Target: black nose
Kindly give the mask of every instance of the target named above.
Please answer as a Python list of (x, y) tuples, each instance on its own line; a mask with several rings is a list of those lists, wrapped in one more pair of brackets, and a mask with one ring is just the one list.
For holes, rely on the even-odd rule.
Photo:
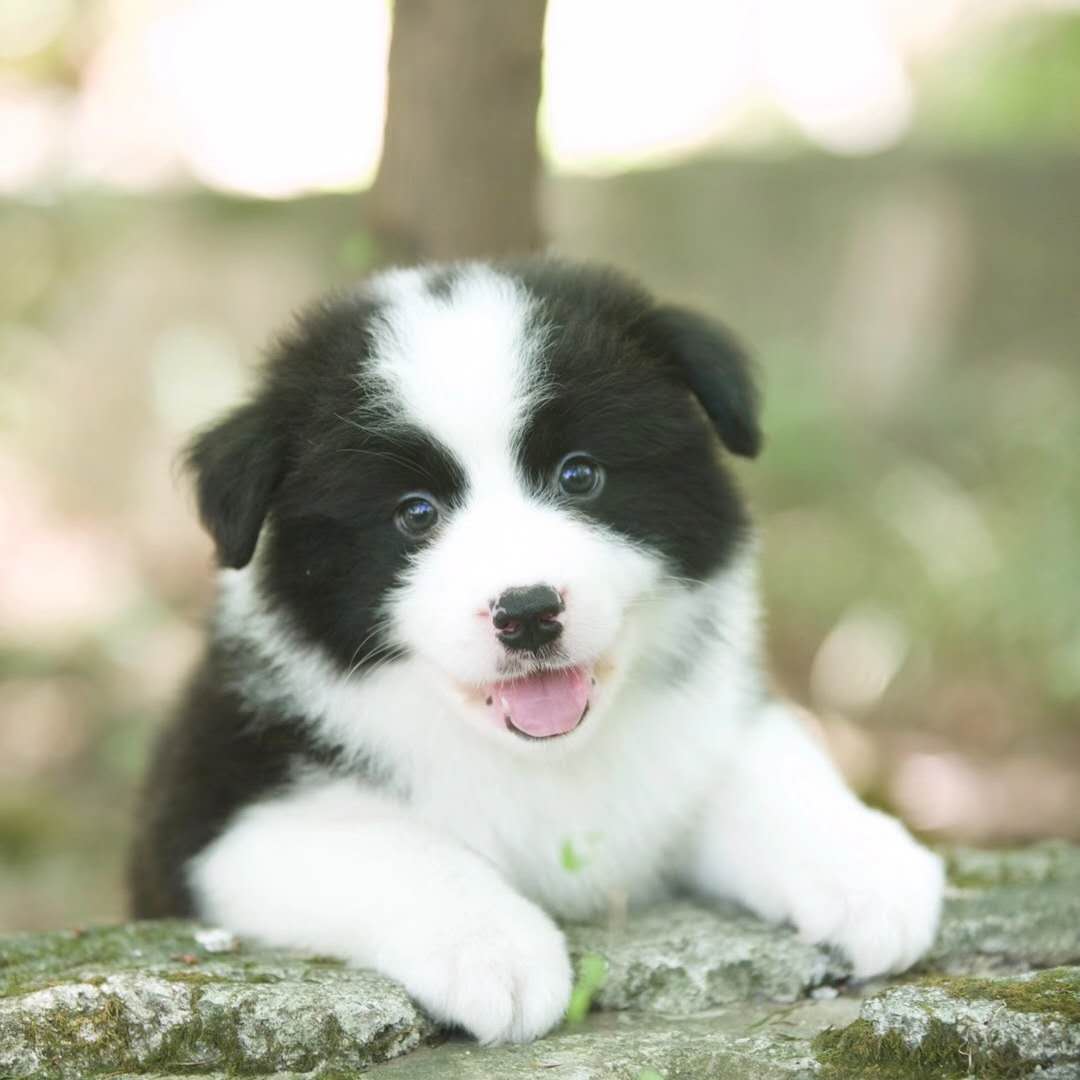
[(563, 631), (557, 616), (565, 609), (562, 599), (556, 590), (547, 585), (535, 585), (528, 587), (507, 589), (492, 605), (492, 619), (498, 638), (508, 649), (536, 651), (556, 640)]

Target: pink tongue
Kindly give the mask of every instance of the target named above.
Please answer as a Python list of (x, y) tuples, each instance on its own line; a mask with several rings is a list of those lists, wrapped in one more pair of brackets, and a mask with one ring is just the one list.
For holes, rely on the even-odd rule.
[(590, 682), (587, 671), (581, 667), (540, 673), (520, 679), (493, 684), (486, 689), (493, 707), (503, 722), (508, 722), (525, 734), (539, 738), (564, 734), (574, 729), (580, 722), (588, 705)]

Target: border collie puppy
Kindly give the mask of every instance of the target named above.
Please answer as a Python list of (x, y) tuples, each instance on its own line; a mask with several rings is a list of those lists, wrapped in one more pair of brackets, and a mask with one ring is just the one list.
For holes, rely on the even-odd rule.
[(723, 330), (695, 313), (664, 305), (613, 272), (547, 260), (390, 271), (307, 311), (277, 345), (254, 397), (194, 441), (189, 454), (201, 514), (222, 568), (209, 648), (152, 766), (133, 866), (134, 910), (141, 917), (191, 915), (276, 944), (330, 953), (398, 980), (437, 1020), (462, 1026), (485, 1043), (534, 1039), (559, 1022), (571, 991), (571, 967), (556, 919), (585, 919), (605, 911), (613, 895), (641, 905), (677, 889), (733, 898), (766, 919), (790, 921), (806, 940), (839, 946), (860, 978), (909, 967), (933, 941), (943, 892), (942, 865), (894, 820), (861, 805), (787, 708), (771, 700), (763, 678), (751, 524), (725, 458), (759, 453), (758, 399), (744, 357)]

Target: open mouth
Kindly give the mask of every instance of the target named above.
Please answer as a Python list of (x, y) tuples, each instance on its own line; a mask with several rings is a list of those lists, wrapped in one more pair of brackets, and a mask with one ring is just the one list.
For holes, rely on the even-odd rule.
[(544, 670), (525, 676), (491, 684), (485, 688), (485, 702), (507, 730), (522, 737), (534, 740), (545, 740), (568, 734), (580, 726), (588, 711), (592, 683), (591, 670), (582, 666), (552, 670)]

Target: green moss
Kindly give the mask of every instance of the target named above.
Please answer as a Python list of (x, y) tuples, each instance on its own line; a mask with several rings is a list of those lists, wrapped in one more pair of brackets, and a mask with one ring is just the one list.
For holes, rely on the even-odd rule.
[(27, 1045), (34, 1051), (42, 1065), (41, 1078), (58, 1077), (72, 1072), (75, 1066), (86, 1072), (127, 1069), (136, 1065), (130, 1050), (130, 1034), (128, 1020), (122, 1004), (117, 998), (106, 996), (89, 1008), (55, 1007), (39, 1018), (24, 1017), (21, 1026), (21, 1033)]
[(1074, 847), (1066, 842), (1050, 840), (1026, 847), (992, 851), (959, 847), (943, 851), (949, 881), (954, 887), (972, 889), (989, 889), (1004, 886), (1037, 886), (1080, 879), (1080, 863)]
[(140, 1070), (145, 1072), (182, 1070), (195, 1067), (219, 1069), (229, 1074), (253, 1072), (251, 1057), (241, 1045), (234, 1010), (221, 1006), (199, 1007), (204, 989), (201, 985), (192, 988), (191, 1002), (193, 1013), (191, 1022), (175, 1028), (166, 1034), (158, 1051), (141, 1062)]
[(62, 981), (69, 981), (84, 968), (107, 968), (112, 972), (172, 964), (177, 956), (187, 954), (206, 955), (194, 939), (195, 925), (180, 921), (163, 920), (158, 922), (85, 930), (16, 935), (0, 938), (0, 997), (37, 990)]
[[(324, 1014), (315, 1029), (284, 1011), (280, 1022), (256, 1020), (260, 988), (290, 979), (327, 983), (327, 994), (333, 994), (335, 960), (309, 960), (268, 949), (232, 951), (226, 958), (206, 951), (196, 940), (197, 925), (181, 922), (164, 922), (72, 932), (0, 937), (0, 998), (64, 987), (52, 1000), (42, 999), (14, 1016), (11, 1035), (40, 1061), (35, 1075), (45, 1080), (118, 1073), (179, 1073), (217, 1071), (232, 1075), (274, 1072), (286, 1068), (304, 1072), (334, 1061), (358, 1070), (395, 1055), (400, 1040), (420, 1033), (392, 1022), (368, 1036), (349, 1036), (336, 1016)], [(160, 1025), (150, 1024), (140, 1010), (128, 1012), (126, 982), (112, 986), (107, 977), (130, 975), (155, 978), (173, 989)]]
[(983, 1080), (1009, 1080), (1026, 1075), (1032, 1064), (1022, 1061), (1013, 1046), (994, 1051), (976, 1050), (963, 1040), (955, 1030), (935, 1019), (930, 1021), (926, 1035), (916, 1047), (908, 1046), (899, 1032), (892, 1031), (879, 1036), (870, 1021), (859, 1019), (842, 1029), (828, 1029), (814, 1038), (813, 1049), (822, 1068), (820, 1075), (824, 1080), (958, 1080), (974, 1075)]
[(946, 871), (948, 883), (958, 889), (974, 889), (978, 890), (991, 888), (1001, 884), (992, 875), (983, 873), (977, 870), (969, 871), (953, 865), (952, 859), (946, 859)]
[[(158, 977), (167, 982), (202, 987), (227, 981), (228, 977), (185, 968), (172, 971), (155, 973)], [(248, 981), (245, 976), (244, 981)]]
[(921, 980), (919, 985), (939, 988), (954, 998), (966, 1000), (988, 1000), (1000, 1002), (1015, 1012), (1059, 1015), (1068, 1022), (1080, 1024), (1080, 970), (1073, 968), (1054, 968), (1024, 978), (996, 979), (969, 977), (937, 976)]
[[(825, 1080), (866, 1077), (872, 1080), (901, 1080), (906, 1077), (945, 1080), (974, 1075), (991, 1080), (1028, 1075), (1034, 1065), (1021, 1060), (1015, 1047), (992, 1048), (967, 1041), (957, 1030), (932, 1017), (925, 1037), (916, 1047), (909, 1046), (898, 1031), (878, 1035), (870, 1021), (860, 1019), (842, 1029), (822, 1032), (813, 1043)], [(956, 1000), (983, 1000), (996, 1002), (1015, 1012), (1046, 1015), (1080, 1024), (1080, 971), (1073, 968), (1056, 968), (1025, 978), (987, 978), (940, 976), (921, 979), (916, 985), (939, 990)]]
[(221, 970), (203, 971), (186, 967), (177, 970), (155, 971), (155, 975), (167, 982), (202, 987), (213, 985), (226, 985), (234, 983), (245, 985), (275, 984), (281, 982), (283, 977), (279, 974), (261, 970), (257, 967), (253, 966), (236, 971), (227, 969)]
[[(151, 1054), (139, 1053), (133, 1043), (132, 1024), (121, 999), (108, 994), (88, 1007), (55, 1006), (39, 1017), (23, 1019), (20, 1034), (41, 1062), (40, 1079), (126, 1072), (182, 1071), (212, 1068), (231, 1074), (267, 1070), (274, 1064), (276, 1046), (272, 1042), (265, 1061), (255, 1058), (241, 1045), (235, 1008), (223, 1007), (197, 1008), (204, 989), (195, 979), (184, 979), (191, 984), (191, 1021), (167, 1031), (158, 1049)], [(309, 1068), (318, 1063), (314, 1060), (304, 1065)]]
[[(308, 1072), (323, 1063), (341, 1057), (348, 1049), (345, 1034), (336, 1016), (328, 1015), (321, 1022), (316, 1043), (300, 1053), (297, 1046), (282, 1043), (282, 1031), (270, 1027), (261, 1031), (266, 1041), (260, 1049), (241, 1040), (240, 1003), (219, 1004), (209, 1002), (204, 998), (202, 985), (193, 990), (191, 1002), (193, 1013), (190, 1022), (173, 1030), (167, 1035), (158, 1051), (141, 1062), (140, 1072), (173, 1072), (191, 1069), (220, 1071), (229, 1075), (262, 1074), (279, 1071), (285, 1065), (300, 1072)], [(363, 1048), (368, 1055), (363, 1064), (372, 1064), (381, 1059), (380, 1050), (389, 1039), (374, 1040)]]

